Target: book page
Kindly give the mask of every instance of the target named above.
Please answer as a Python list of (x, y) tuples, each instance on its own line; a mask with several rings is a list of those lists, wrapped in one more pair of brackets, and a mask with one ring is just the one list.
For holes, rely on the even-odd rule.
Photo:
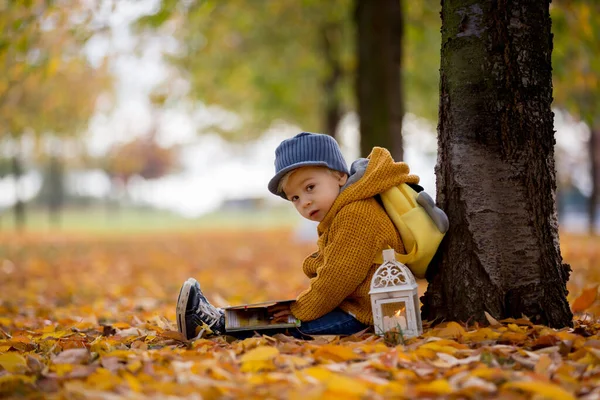
[(291, 314), (276, 318), (274, 314), (284, 310), (289, 310), (289, 307), (293, 300), (288, 300), (280, 302), (275, 302), (251, 304), (225, 308), (225, 312), (226, 330), (232, 331), (237, 330), (252, 330), (299, 326), (299, 321)]

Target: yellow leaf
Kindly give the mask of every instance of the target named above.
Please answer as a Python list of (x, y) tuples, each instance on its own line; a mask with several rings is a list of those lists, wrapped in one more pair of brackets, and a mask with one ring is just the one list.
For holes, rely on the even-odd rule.
[(447, 381), (442, 379), (438, 379), (431, 382), (419, 384), (416, 385), (415, 388), (419, 394), (435, 394), (440, 395), (449, 394), (453, 392), (453, 388)]
[(338, 362), (354, 360), (360, 358), (350, 347), (343, 346), (337, 345), (324, 345), (317, 349), (314, 354), (314, 357), (318, 359), (324, 359), (331, 360), (335, 362)]
[(279, 354), (279, 350), (277, 348), (269, 346), (259, 346), (245, 353), (240, 359), (242, 363), (241, 370), (243, 372), (254, 372), (275, 370), (275, 367), (272, 360)]
[(16, 353), (10, 353), (0, 354), (0, 365), (10, 373), (18, 373), (23, 372), (27, 370), (27, 364), (25, 359), (20, 355)]
[(279, 351), (277, 348), (270, 346), (259, 346), (245, 353), (241, 358), (241, 362), (254, 361), (261, 361), (270, 360), (279, 355)]
[(69, 364), (57, 364), (52, 366), (51, 370), (55, 372), (60, 377), (64, 376), (71, 372), (73, 369), (73, 365)]
[(464, 328), (456, 322), (452, 321), (443, 326), (437, 329), (434, 329), (431, 336), (434, 336), (447, 339), (453, 339), (458, 338), (465, 334), (466, 332)]
[(509, 323), (507, 326), (510, 332), (511, 331), (517, 333), (526, 333), (527, 331), (527, 329), (525, 329), (513, 323)]
[(242, 372), (251, 372), (272, 371), (276, 369), (276, 368), (272, 360), (250, 360), (252, 361), (247, 361), (242, 364), (241, 369)]
[(459, 350), (454, 347), (442, 345), (440, 345), (436, 342), (431, 342), (423, 344), (418, 348), (420, 349), (427, 349), (432, 350), (436, 352), (441, 352), (449, 354), (454, 354)]
[(113, 375), (111, 372), (104, 368), (98, 368), (94, 373), (87, 377), (86, 381), (88, 385), (93, 387), (98, 390), (111, 390), (117, 385), (121, 384), (121, 379), (117, 376)]
[(135, 360), (127, 364), (126, 369), (133, 373), (135, 373), (141, 369), (142, 367), (142, 362), (139, 360)]
[(485, 328), (481, 328), (475, 331), (468, 332), (463, 336), (463, 340), (467, 341), (471, 341), (478, 342), (486, 340), (492, 340), (496, 339), (501, 336), (501, 333), (497, 332), (490, 328), (486, 327)]
[(582, 293), (573, 303), (572, 307), (572, 312), (576, 313), (584, 311), (587, 309), (596, 301), (598, 290), (599, 285), (595, 285), (594, 287), (586, 289)]
[(129, 373), (124, 373), (123, 376), (124, 379), (132, 390), (136, 392), (141, 392), (142, 388), (142, 386), (136, 377)]
[[(366, 385), (355, 379), (337, 374), (323, 367), (314, 367), (303, 370), (306, 374), (316, 379), (327, 387), (328, 392), (353, 396), (361, 396), (365, 394), (368, 389)], [(327, 398), (331, 398), (331, 396), (326, 396)]]
[(435, 350), (424, 348), (422, 346), (418, 348), (412, 353), (416, 358), (414, 359), (432, 359), (436, 358), (437, 354)]
[[(74, 333), (70, 331), (66, 331), (62, 330), (64, 331), (52, 331), (45, 333), (42, 335), (41, 339), (52, 338), (61, 338), (66, 336), (70, 336)], [(50, 327), (53, 328), (55, 327)]]
[(296, 356), (286, 356), (284, 360), (296, 368), (302, 368), (307, 366), (311, 364), (313, 362), (312, 361), (302, 357)]
[(34, 376), (30, 376), (18, 374), (14, 375), (9, 374), (0, 376), (0, 387), (1, 387), (5, 384), (9, 385), (9, 384), (18, 382), (27, 383), (34, 383), (36, 379)]
[(513, 389), (518, 389), (533, 394), (541, 395), (545, 398), (553, 400), (574, 400), (575, 396), (557, 385), (551, 383), (536, 381), (520, 381), (518, 382), (509, 382), (503, 385), (502, 388)]
[(497, 368), (479, 367), (471, 371), (471, 376), (476, 377), (482, 378), (486, 380), (493, 381), (497, 381), (507, 379), (507, 372)]

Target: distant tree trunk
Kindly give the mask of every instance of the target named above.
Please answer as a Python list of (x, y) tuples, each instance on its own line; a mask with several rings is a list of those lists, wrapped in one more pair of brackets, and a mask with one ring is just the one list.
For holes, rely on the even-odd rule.
[(599, 193), (600, 179), (600, 128), (593, 126), (590, 129), (589, 149), (590, 163), (590, 172), (592, 187), (592, 191), (589, 200), (588, 208), (589, 226), (589, 234), (594, 236), (596, 232), (595, 228), (595, 224), (597, 217), (597, 210)]
[(450, 229), (428, 274), (429, 286), (423, 298), (422, 318), (432, 320), (485, 321), (484, 310), (496, 318), (527, 316), (535, 323), (558, 327), (572, 326), (572, 315), (566, 297), (570, 266), (563, 264), (560, 251), (555, 201), (556, 185), (554, 155), (551, 66), (552, 39), (548, 0), (479, 1), (447, 0), (442, 2), (442, 37), (439, 124), (438, 128), (437, 201), (450, 217)]
[(26, 223), (25, 204), (22, 199), (22, 194), (20, 190), (20, 179), (23, 173), (23, 170), (20, 158), (17, 151), (12, 158), (12, 170), (15, 180), (15, 197), (16, 201), (14, 207), (15, 226), (18, 231), (23, 231)]
[(339, 86), (342, 80), (343, 74), (338, 54), (340, 50), (341, 42), (341, 33), (339, 24), (332, 23), (321, 26), (322, 48), (323, 54), (328, 67), (328, 74), (323, 82), (323, 89), (325, 98), (324, 121), (325, 132), (335, 138), (342, 114), (340, 101)]
[(64, 170), (60, 158), (54, 155), (50, 157), (48, 176), (47, 174), (49, 192), (48, 199), (48, 207), (50, 224), (55, 227), (59, 227), (60, 225), (61, 210), (64, 203)]
[(401, 64), (401, 46), (403, 34), (403, 22), (400, 0), (356, 0), (355, 19), (357, 30), (357, 45), (358, 63), (356, 87), (361, 140), (360, 149), (363, 156), (367, 156), (375, 145), (389, 149), (396, 160), (403, 160), (402, 129), (402, 120), (404, 113), (400, 80)]

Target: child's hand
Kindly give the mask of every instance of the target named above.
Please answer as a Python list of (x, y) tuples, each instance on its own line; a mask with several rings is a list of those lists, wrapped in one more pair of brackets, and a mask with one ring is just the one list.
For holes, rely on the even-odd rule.
[(278, 304), (270, 307), (269, 306), (268, 311), (270, 315), (271, 323), (275, 324), (276, 323), (283, 323), (288, 322), (289, 316), (293, 315), (290, 310), (289, 304)]
[(291, 312), (288, 307), (288, 309), (282, 310), (277, 312), (273, 314), (274, 319), (282, 319), (291, 315), (293, 314)]

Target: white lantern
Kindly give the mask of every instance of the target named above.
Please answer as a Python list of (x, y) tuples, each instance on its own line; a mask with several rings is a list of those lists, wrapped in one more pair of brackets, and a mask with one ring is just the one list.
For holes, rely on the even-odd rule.
[(404, 338), (422, 335), (422, 325), (418, 295), (417, 284), (413, 275), (406, 265), (396, 261), (394, 249), (388, 249), (383, 251), (384, 262), (376, 271), (372, 279), (370, 292), (375, 332), (378, 336), (390, 332), (398, 332)]

